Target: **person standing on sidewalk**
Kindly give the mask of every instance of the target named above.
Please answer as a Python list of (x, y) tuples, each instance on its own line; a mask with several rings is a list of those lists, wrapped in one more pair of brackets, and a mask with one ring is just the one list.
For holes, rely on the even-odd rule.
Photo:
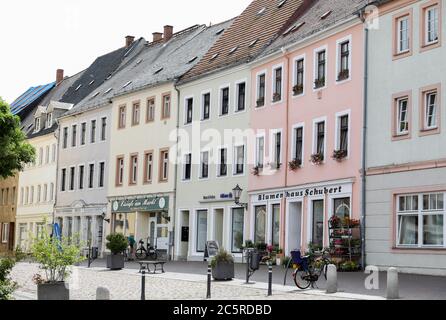
[(133, 261), (135, 256), (135, 246), (136, 242), (133, 234), (129, 234), (131, 235), (128, 238), (129, 247), (130, 247), (128, 260), (131, 261)]

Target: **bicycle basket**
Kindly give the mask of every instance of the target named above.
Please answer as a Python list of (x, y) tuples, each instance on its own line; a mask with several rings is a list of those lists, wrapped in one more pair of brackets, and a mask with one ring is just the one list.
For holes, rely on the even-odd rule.
[(293, 265), (298, 265), (296, 266), (300, 267), (305, 270), (308, 268), (308, 259), (302, 257), (300, 249), (295, 251), (291, 251), (291, 256)]

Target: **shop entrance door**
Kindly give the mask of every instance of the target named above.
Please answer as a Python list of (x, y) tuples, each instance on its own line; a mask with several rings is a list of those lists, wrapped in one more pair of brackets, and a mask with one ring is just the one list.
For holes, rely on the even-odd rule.
[(156, 244), (156, 227), (157, 221), (156, 217), (151, 217), (149, 220), (149, 235), (148, 240), (150, 244), (150, 245), (155, 246)]
[(289, 204), (288, 221), (287, 240), (286, 253), (288, 256), (290, 252), (295, 249), (300, 250), (301, 246), (302, 221), (302, 202), (293, 202)]

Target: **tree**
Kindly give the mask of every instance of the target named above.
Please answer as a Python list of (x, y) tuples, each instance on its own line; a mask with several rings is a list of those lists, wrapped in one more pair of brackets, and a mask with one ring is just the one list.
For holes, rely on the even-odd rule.
[(26, 137), (24, 133), (20, 128), (20, 118), (12, 114), (9, 106), (5, 101), (0, 98), (0, 178), (6, 178), (14, 175), (16, 171), (22, 171), (24, 164), (33, 162), (35, 158), (35, 149), (26, 141)]

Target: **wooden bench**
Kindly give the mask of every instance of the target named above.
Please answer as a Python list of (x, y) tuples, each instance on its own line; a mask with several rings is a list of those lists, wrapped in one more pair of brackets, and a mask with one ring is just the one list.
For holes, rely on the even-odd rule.
[[(147, 269), (148, 273), (156, 274), (157, 271), (161, 271), (161, 273), (165, 273), (164, 268), (165, 261), (152, 261), (145, 260), (141, 261), (138, 261), (138, 262), (140, 266), (139, 273), (143, 272), (142, 271), (142, 270)], [(153, 265), (153, 272), (150, 268), (150, 265)]]

